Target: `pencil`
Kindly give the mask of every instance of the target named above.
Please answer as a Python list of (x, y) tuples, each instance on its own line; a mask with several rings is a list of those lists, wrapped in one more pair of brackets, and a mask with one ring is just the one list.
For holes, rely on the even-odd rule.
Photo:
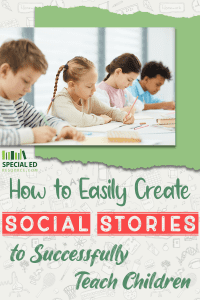
[[(47, 126), (51, 127), (47, 119), (46, 120), (46, 116), (42, 113), (44, 112), (39, 112), (43, 120), (46, 125)], [(56, 132), (56, 137), (58, 135)]]
[(44, 112), (39, 112), (44, 122), (47, 126), (51, 127), (49, 123), (46, 118), (46, 116), (42, 113)]
[(133, 104), (134, 105), (132, 105), (130, 110), (126, 116), (126, 119), (127, 117), (130, 113), (133, 107), (138, 99), (139, 96), (137, 96)]
[(143, 126), (138, 126), (133, 129), (136, 130), (146, 127), (150, 126), (148, 125), (141, 125)]

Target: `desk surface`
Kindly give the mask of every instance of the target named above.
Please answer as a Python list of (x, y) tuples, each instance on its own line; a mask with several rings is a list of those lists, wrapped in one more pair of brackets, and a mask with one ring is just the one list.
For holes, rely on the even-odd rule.
[[(159, 145), (163, 146), (164, 145), (175, 146), (175, 128), (167, 128), (163, 127), (159, 128), (151, 126), (156, 123), (156, 119), (160, 117), (162, 113), (163, 114), (171, 113), (173, 111), (161, 110), (149, 110), (141, 112), (151, 118), (144, 119), (140, 120), (135, 120), (134, 124), (123, 126), (114, 130), (121, 131), (134, 130), (134, 127), (139, 125), (144, 122), (149, 126), (142, 128), (136, 130), (142, 139), (142, 143), (123, 143), (123, 145), (131, 146), (134, 145), (136, 146), (141, 145), (141, 146), (146, 145)], [(84, 132), (82, 132), (86, 134), (86, 141), (82, 143), (85, 145), (122, 145), (122, 143), (112, 143), (106, 142), (106, 139), (107, 133), (103, 133), (91, 132), (85, 128)], [(88, 133), (89, 131), (89, 135), (87, 135)]]
[(86, 134), (86, 140), (81, 143), (76, 142), (72, 140), (64, 140), (56, 142), (52, 142), (44, 144), (36, 144), (34, 145), (57, 146), (62, 146), (66, 145), (71, 146), (77, 145), (78, 146), (84, 145), (86, 146), (91, 145), (98, 146), (119, 146), (117, 145), (124, 146), (143, 146), (148, 145), (175, 146), (175, 128), (168, 128), (162, 127), (160, 128), (151, 126), (156, 123), (156, 119), (160, 117), (163, 114), (171, 113), (173, 111), (159, 110), (148, 110), (142, 112), (143, 116), (148, 116), (140, 120), (135, 120), (134, 124), (122, 126), (124, 124), (120, 123), (120, 127), (114, 130), (121, 131), (125, 131), (134, 130), (134, 127), (139, 125), (145, 122), (148, 126), (143, 128), (137, 129), (137, 131), (143, 141), (140, 143), (116, 143), (108, 142), (107, 137), (107, 132), (91, 132), (89, 128), (85, 127), (84, 129), (81, 129), (84, 134)]

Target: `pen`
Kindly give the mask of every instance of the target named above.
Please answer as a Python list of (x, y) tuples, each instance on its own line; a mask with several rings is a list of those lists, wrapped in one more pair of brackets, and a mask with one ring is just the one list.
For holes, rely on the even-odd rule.
[(133, 129), (135, 130), (139, 129), (150, 126), (148, 125), (141, 125), (143, 126), (138, 126)]
[(137, 96), (133, 104), (134, 105), (132, 105), (130, 110), (126, 116), (126, 119), (127, 117), (130, 113), (133, 107), (138, 99), (139, 96)]

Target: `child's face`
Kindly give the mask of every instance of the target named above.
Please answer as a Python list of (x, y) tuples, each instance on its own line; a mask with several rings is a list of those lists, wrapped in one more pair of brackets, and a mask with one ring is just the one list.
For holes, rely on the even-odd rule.
[(165, 78), (160, 75), (157, 75), (157, 76), (153, 78), (148, 78), (150, 77), (145, 76), (145, 85), (147, 92), (148, 90), (150, 94), (154, 95), (159, 91), (161, 87), (164, 83), (165, 82)]
[(117, 88), (120, 89), (125, 90), (123, 89), (127, 88), (133, 84), (133, 81), (140, 75), (137, 73), (132, 72), (128, 73), (122, 73), (122, 71), (120, 68), (118, 73), (117, 71), (116, 73), (116, 77), (115, 75), (116, 80), (115, 80)]
[(96, 90), (95, 85), (97, 81), (98, 77), (98, 76), (97, 72), (95, 68), (93, 68), (87, 72), (81, 77), (80, 81), (74, 83), (74, 92), (76, 95), (78, 97), (85, 101), (89, 99), (93, 95)]
[[(14, 73), (13, 72), (8, 64), (5, 64), (0, 67), (2, 67), (0, 71), (0, 95), (4, 98), (10, 100), (16, 101), (20, 98), (31, 92), (31, 87), (38, 79), (41, 75), (41, 72), (36, 70), (29, 66), (22, 69), (19, 69), (16, 74)], [(5, 65), (7, 65), (6, 68), (5, 67), (4, 69)]]

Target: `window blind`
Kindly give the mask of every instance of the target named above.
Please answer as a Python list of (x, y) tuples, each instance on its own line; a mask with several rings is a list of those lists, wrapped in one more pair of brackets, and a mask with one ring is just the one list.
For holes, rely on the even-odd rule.
[(106, 65), (107, 65), (116, 57), (124, 53), (131, 53), (137, 56), (142, 63), (142, 28), (129, 28), (123, 27), (125, 28), (106, 28), (106, 48), (105, 52), (106, 56)]

